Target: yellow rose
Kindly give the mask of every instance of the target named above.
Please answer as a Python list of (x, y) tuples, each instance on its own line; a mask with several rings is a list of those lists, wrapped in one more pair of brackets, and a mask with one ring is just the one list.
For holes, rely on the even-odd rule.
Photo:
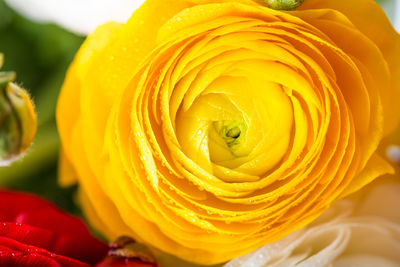
[(399, 86), (400, 38), (378, 5), (371, 0), (307, 0), (295, 11), (278, 11), (269, 8), (264, 4), (248, 0), (148, 0), (125, 24), (109, 23), (98, 28), (82, 46), (68, 72), (59, 101), (57, 116), (63, 148), (60, 172), (62, 184), (69, 185), (77, 179), (81, 187), (81, 199), (83, 208), (91, 223), (111, 239), (121, 235), (128, 235), (188, 261), (205, 264), (219, 263), (244, 254), (268, 243), (275, 241), (313, 221), (335, 201), (359, 189), (381, 174), (392, 172), (391, 166), (375, 152), (382, 138), (396, 127), (400, 115)]

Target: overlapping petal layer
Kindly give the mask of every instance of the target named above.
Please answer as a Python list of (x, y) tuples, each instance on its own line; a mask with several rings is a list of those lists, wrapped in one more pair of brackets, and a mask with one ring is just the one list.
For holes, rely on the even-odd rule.
[[(68, 165), (74, 169), (82, 187), (84, 207), (94, 224), (112, 238), (121, 234), (129, 235), (190, 261), (207, 264), (224, 261), (281, 238), (314, 220), (336, 200), (360, 188), (381, 174), (391, 171), (391, 167), (374, 152), (382, 137), (386, 112), (381, 103), (383, 97), (390, 99), (391, 86), (399, 86), (391, 80), (392, 72), (378, 46), (366, 36), (342, 13), (331, 9), (282, 12), (272, 10), (252, 2), (194, 3), (179, 1), (155, 1), (147, 1), (132, 17), (126, 25), (108, 24), (98, 29), (83, 46), (66, 79), (58, 107), (58, 122), (66, 156), (61, 174), (64, 183), (70, 183)], [(78, 100), (79, 108), (71, 111), (71, 105)], [(355, 39), (358, 43), (357, 49), (351, 46)], [(160, 11), (160, 17), (150, 13)]]

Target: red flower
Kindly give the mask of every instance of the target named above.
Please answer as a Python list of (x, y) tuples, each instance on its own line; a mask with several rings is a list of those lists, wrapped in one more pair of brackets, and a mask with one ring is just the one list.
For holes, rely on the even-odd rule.
[(125, 258), (117, 257), (108, 257), (103, 260), (103, 261), (96, 265), (96, 267), (156, 267), (160, 265), (153, 263), (151, 263), (143, 262), (142, 260), (138, 259)]
[(82, 267), (92, 265), (100, 261), (107, 254), (107, 247), (105, 244), (91, 236), (83, 222), (78, 218), (71, 216), (60, 210), (48, 202), (37, 197), (22, 193), (9, 192), (0, 190), (0, 266), (55, 266)]

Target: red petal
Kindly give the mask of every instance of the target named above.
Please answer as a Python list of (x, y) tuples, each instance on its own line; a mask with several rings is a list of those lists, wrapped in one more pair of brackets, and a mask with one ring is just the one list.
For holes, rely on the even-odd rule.
[(51, 231), (45, 229), (34, 227), (29, 225), (10, 222), (0, 223), (0, 236), (7, 237), (13, 239), (22, 243), (43, 248), (48, 249), (51, 242), (53, 235)]
[(20, 252), (6, 252), (0, 254), (0, 266), (27, 267), (25, 266), (36, 267), (61, 267), (61, 265), (59, 264), (54, 260), (50, 258), (37, 254), (28, 254), (26, 255)]
[[(89, 265), (83, 262), (70, 258), (52, 253), (44, 249), (24, 244), (9, 238), (4, 237), (0, 237), (0, 257), (0, 263), (10, 263), (5, 265), (0, 264), (0, 266), (51, 266), (74, 267), (89, 267)], [(31, 264), (31, 260), (34, 263), (39, 265), (28, 265), (27, 263)], [(40, 265), (42, 263), (45, 265)], [(2, 248), (7, 248), (5, 249), (1, 249)]]
[(55, 207), (45, 206), (40, 209), (30, 210), (23, 209), (14, 219), (15, 222), (28, 224), (34, 226), (51, 230), (53, 232), (57, 235), (62, 234), (75, 234), (79, 235), (82, 234), (87, 235), (88, 233), (86, 227), (79, 218), (69, 215), (60, 210), (56, 209)]
[(91, 237), (82, 238), (82, 236), (72, 235), (61, 235), (53, 245), (53, 252), (59, 254), (75, 258), (93, 265), (101, 260), (106, 254), (108, 249), (106, 245)]
[(157, 264), (147, 263), (137, 259), (133, 259), (116, 257), (108, 257), (96, 265), (96, 267), (155, 267), (159, 266)]
[[(26, 194), (3, 191), (0, 191), (0, 221), (15, 222), (31, 226), (32, 233), (30, 237), (28, 227), (21, 229), (22, 233), (17, 233), (17, 229), (6, 229), (7, 234), (4, 236), (10, 236), (21, 242), (45, 248), (51, 252), (77, 259), (91, 264), (95, 264), (103, 258), (107, 251), (107, 245), (91, 236), (85, 224), (77, 217), (71, 216), (60, 210), (50, 203), (37, 197)], [(39, 234), (41, 228), (49, 233), (43, 232), (43, 235)], [(50, 241), (50, 233), (52, 233), (52, 240)]]
[(14, 221), (14, 219), (21, 211), (26, 210), (31, 210), (40, 209), (44, 207), (54, 207), (46, 201), (37, 197), (33, 196), (29, 194), (12, 192), (6, 191), (0, 191), (0, 221)]

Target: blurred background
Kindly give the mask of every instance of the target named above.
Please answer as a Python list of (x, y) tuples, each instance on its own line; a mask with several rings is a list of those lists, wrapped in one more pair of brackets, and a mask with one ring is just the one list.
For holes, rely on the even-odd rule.
[[(0, 0), (0, 52), (5, 55), (5, 63), (2, 70), (14, 70), (17, 74), (17, 83), (28, 90), (31, 94), (35, 103), (38, 117), (38, 131), (33, 144), (25, 157), (9, 166), (0, 168), (0, 187), (32, 192), (48, 199), (57, 205), (71, 213), (81, 215), (79, 208), (75, 205), (74, 198), (75, 187), (69, 188), (60, 188), (57, 184), (57, 168), (59, 148), (60, 145), (55, 120), (55, 112), (59, 90), (62, 84), (67, 68), (85, 37), (71, 33), (53, 24), (42, 24), (29, 20), (8, 7), (4, 0)], [(400, 27), (400, 0), (376, 0), (383, 7), (391, 20)], [(398, 14), (396, 19), (396, 9)]]
[(3, 187), (33, 192), (46, 198), (72, 213), (79, 215), (79, 211), (73, 200), (73, 193), (76, 188), (60, 188), (57, 184), (57, 168), (59, 145), (59, 140), (56, 127), (55, 116), (55, 111), (59, 90), (62, 84), (67, 68), (85, 37), (75, 35), (55, 25), (49, 24), (39, 24), (24, 18), (8, 7), (4, 1), (0, 0), (0, 52), (4, 54), (5, 60), (2, 70), (14, 70), (17, 74), (16, 82), (30, 92), (35, 103), (38, 119), (38, 131), (33, 144), (25, 157), (8, 167), (0, 167), (0, 186)]

